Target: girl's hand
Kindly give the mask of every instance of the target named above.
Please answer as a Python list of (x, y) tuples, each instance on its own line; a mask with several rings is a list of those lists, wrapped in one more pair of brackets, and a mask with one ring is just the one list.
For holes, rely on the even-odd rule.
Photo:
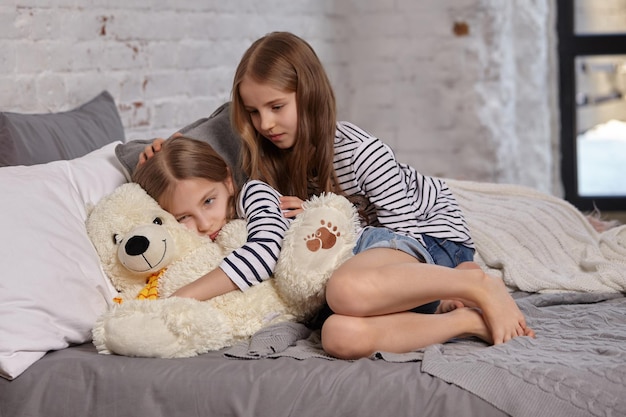
[(145, 163), (149, 159), (154, 156), (155, 153), (160, 151), (162, 145), (166, 140), (162, 138), (155, 138), (151, 144), (145, 147), (143, 151), (139, 156), (138, 165)]
[[(155, 138), (151, 144), (145, 147), (143, 152), (139, 155), (138, 166), (142, 164), (152, 157), (153, 157), (155, 153), (160, 151), (162, 146), (166, 139), (160, 138)], [(181, 132), (175, 132), (170, 138), (182, 136)]]
[(284, 217), (288, 218), (292, 218), (299, 214), (303, 212), (302, 204), (303, 202), (300, 198), (293, 196), (284, 196), (280, 198), (280, 207), (283, 212)]

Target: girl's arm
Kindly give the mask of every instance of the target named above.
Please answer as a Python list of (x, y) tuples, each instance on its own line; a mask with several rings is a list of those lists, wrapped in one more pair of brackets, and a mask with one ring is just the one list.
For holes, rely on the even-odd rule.
[(172, 296), (193, 298), (203, 301), (238, 289), (245, 290), (269, 278), (273, 272), (281, 248), (284, 235), (289, 225), (289, 220), (283, 217), (280, 207), (280, 194), (263, 182), (257, 181), (250, 181), (243, 186), (240, 195), (239, 210), (247, 222), (247, 241), (242, 247), (234, 251), (224, 259), (219, 267), (173, 293)]
[(438, 178), (422, 175), (413, 168), (397, 161), (391, 149), (381, 141), (353, 125), (344, 122), (340, 129), (343, 134), (356, 139), (360, 144), (352, 156), (351, 163), (358, 187), (373, 205), (376, 210), (376, 215), (380, 224), (393, 230), (421, 239), (421, 234), (431, 234), (450, 239), (468, 245), (472, 245), (471, 237), (460, 207), (444, 181)]
[(246, 219), (247, 241), (242, 247), (237, 249), (225, 258), (220, 267), (241, 290), (245, 290), (252, 286), (262, 282), (272, 276), (281, 248), (285, 233), (290, 223), (289, 219), (285, 218), (280, 207), (280, 194), (264, 182), (254, 180), (246, 183), (241, 190), (238, 210), (240, 215)]
[(238, 288), (230, 278), (229, 278), (219, 267), (198, 279), (182, 287), (173, 293), (172, 296), (181, 297), (194, 298), (203, 301), (226, 293), (238, 289)]

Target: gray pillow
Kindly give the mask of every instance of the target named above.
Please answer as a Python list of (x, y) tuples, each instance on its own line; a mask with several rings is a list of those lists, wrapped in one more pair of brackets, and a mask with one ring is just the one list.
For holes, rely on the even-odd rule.
[(107, 91), (104, 91), (88, 102), (72, 110), (64, 112), (44, 114), (25, 114), (6, 112), (0, 113), (0, 166), (29, 165), (45, 163), (57, 160), (68, 160), (82, 156), (105, 145), (114, 141), (124, 141), (124, 129), (114, 99)]
[[(200, 119), (186, 126), (179, 130), (180, 133), (187, 137), (207, 142), (223, 157), (232, 170), (236, 182), (240, 185), (244, 182), (245, 176), (242, 171), (239, 158), (241, 146), (241, 139), (239, 135), (233, 131), (230, 121), (229, 106), (230, 103), (225, 103), (218, 108), (207, 118)], [(118, 145), (115, 150), (117, 157), (126, 171), (126, 175), (129, 180), (137, 164), (140, 154), (146, 146), (152, 143), (154, 139), (142, 139), (140, 140), (134, 140)]]

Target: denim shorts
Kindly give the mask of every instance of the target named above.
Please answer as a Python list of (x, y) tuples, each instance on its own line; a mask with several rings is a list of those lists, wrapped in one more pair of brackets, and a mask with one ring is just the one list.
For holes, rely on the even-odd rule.
[(421, 235), (426, 246), (416, 239), (412, 237), (403, 235), (383, 227), (373, 227), (369, 226), (364, 229), (357, 242), (352, 252), (356, 254), (372, 248), (389, 248), (403, 251), (421, 261), (427, 263), (445, 266), (453, 268), (464, 262), (473, 260), (475, 250), (454, 241), (440, 239), (426, 235)]
[[(400, 250), (423, 262), (445, 266), (453, 268), (463, 262), (472, 261), (475, 250), (456, 242), (441, 239), (425, 235), (422, 235), (425, 245), (413, 237), (403, 235), (386, 228), (367, 226), (362, 232), (353, 250), (354, 255), (368, 249), (379, 248), (388, 248)], [(313, 328), (319, 328), (327, 317), (333, 313), (326, 304), (308, 325)], [(440, 301), (434, 301), (409, 310), (416, 313), (429, 314), (435, 313)]]
[[(374, 227), (368, 226), (363, 231), (353, 251), (354, 255), (368, 249), (379, 248), (389, 248), (402, 251), (425, 263), (441, 265), (453, 268), (463, 262), (472, 261), (474, 254), (474, 249), (470, 248), (459, 243), (448, 240), (444, 240), (426, 235), (421, 235), (426, 247), (415, 238), (397, 233), (385, 227)], [(430, 303), (422, 305), (410, 310), (419, 313), (434, 313), (439, 305), (439, 301), (435, 301)]]

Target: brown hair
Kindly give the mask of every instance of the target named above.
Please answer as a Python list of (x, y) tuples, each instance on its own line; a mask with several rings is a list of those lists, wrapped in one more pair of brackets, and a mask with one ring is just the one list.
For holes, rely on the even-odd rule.
[[(333, 167), (334, 149), (334, 138), (336, 127), (336, 107), (334, 94), (325, 70), (313, 49), (306, 41), (289, 32), (273, 32), (255, 41), (244, 54), (236, 70), (233, 84), (231, 114), (233, 127), (243, 139), (242, 156), (242, 167), (250, 179), (258, 179), (264, 181), (285, 195), (293, 195), (305, 200), (311, 196), (331, 191), (342, 195)], [(263, 137), (256, 131), (240, 97), (239, 86), (246, 76), (260, 83), (267, 83), (277, 89), (287, 92), (295, 92), (298, 118), (297, 135), (294, 146), (290, 149), (282, 150)]]
[[(224, 182), (230, 179), (236, 188), (236, 183), (232, 180), (231, 171), (224, 159), (208, 143), (190, 138), (180, 136), (166, 140), (163, 144), (161, 150), (145, 162), (137, 167), (132, 176), (132, 181), (138, 183), (151, 197), (160, 202), (172, 193), (177, 181), (195, 178), (201, 178), (215, 182)], [(229, 219), (235, 218), (235, 199), (233, 195), (229, 204)]]

